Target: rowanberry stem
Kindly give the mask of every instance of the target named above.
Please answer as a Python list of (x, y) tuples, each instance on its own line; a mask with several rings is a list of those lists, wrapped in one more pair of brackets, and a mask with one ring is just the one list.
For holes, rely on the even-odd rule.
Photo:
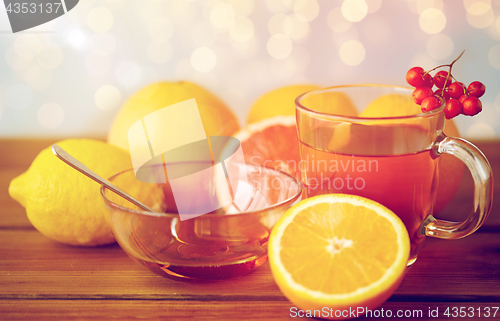
[(464, 54), (465, 50), (463, 50), (459, 56), (453, 61), (452, 62), (450, 65), (451, 66), (457, 61), (460, 59), (463, 54)]
[(429, 73), (439, 68), (446, 67), (450, 67), (449, 72), (450, 75), (451, 73), (451, 69), (454, 63), (460, 59), (463, 54), (464, 54), (465, 50), (463, 50), (459, 56), (453, 61), (449, 64), (441, 65), (434, 68), (430, 70), (425, 72), (423, 76), (424, 77)]

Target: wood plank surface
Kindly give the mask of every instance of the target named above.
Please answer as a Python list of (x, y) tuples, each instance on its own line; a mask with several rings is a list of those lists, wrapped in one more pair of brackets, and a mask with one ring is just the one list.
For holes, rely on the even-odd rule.
[[(283, 320), (298, 319), (299, 311), (290, 302), (256, 301), (233, 301), (231, 305), (218, 301), (179, 301), (157, 300), (9, 300), (0, 301), (0, 319), (5, 320), (21, 319), (44, 320), (48, 319), (53, 320), (78, 320), (101, 319), (106, 320), (115, 319), (119, 320), (140, 319), (193, 320)], [(390, 315), (395, 319), (399, 312), (406, 320), (446, 319), (450, 320), (457, 319), (453, 314), (460, 315), (460, 307), (465, 316), (459, 319), (484, 319), (489, 315), (488, 319), (498, 319), (500, 314), (499, 302), (476, 303), (464, 303), (423, 301), (425, 302), (406, 302), (402, 305), (394, 302), (387, 302), (377, 309), (371, 311), (372, 319), (386, 319), (376, 315), (382, 315), (386, 317)], [(436, 311), (439, 318), (429, 318), (429, 314), (434, 315)], [(259, 311), (259, 317), (255, 316), (255, 311)], [(449, 316), (444, 315), (448, 310)], [(361, 317), (360, 320), (369, 318)]]
[[(90, 248), (68, 246), (49, 240), (35, 230), (29, 231), (23, 230), (7, 231), (0, 231), (0, 253), (2, 253), (2, 263), (0, 267), (0, 299), (24, 298), (59, 299), (104, 298), (108, 299), (129, 298), (168, 299), (225, 300), (228, 296), (240, 300), (255, 300), (263, 298), (273, 300), (285, 300), (274, 282), (267, 263), (248, 275), (233, 279), (219, 281), (185, 282), (160, 277), (148, 271), (134, 262), (116, 245)], [(451, 241), (428, 238), (415, 264), (407, 273), (402, 284), (395, 293), (393, 299), (405, 302), (425, 298), (444, 298), (462, 300), (488, 301), (494, 299), (500, 301), (500, 244), (497, 233), (485, 232), (478, 232), (464, 239)], [(235, 281), (239, 282), (237, 287), (232, 287)], [(454, 276), (449, 278), (451, 268)], [(430, 281), (434, 286), (428, 286)]]
[[(34, 229), (27, 218), (25, 210), (8, 195), (8, 182), (27, 169), (39, 151), (51, 145), (56, 140), (0, 140), (0, 320), (31, 319), (65, 320), (163, 318), (174, 320), (194, 319), (199, 320), (281, 320), (290, 318), (293, 306), (280, 291), (273, 279), (268, 262), (248, 275), (228, 280), (196, 282), (174, 280), (157, 276), (134, 262), (116, 244), (92, 248), (67, 246), (50, 240)], [(422, 319), (428, 316), (430, 310), (439, 309), (439, 319), (455, 319), (442, 313), (447, 309), (464, 307), (473, 308), (474, 316), (465, 318), (474, 319), (500, 303), (500, 205), (494, 202), (493, 209), (484, 227), (467, 238), (451, 241), (428, 238), (414, 266), (407, 272), (401, 285), (390, 299), (377, 310), (389, 310), (395, 313), (399, 310), (422, 311)], [(443, 219), (460, 220), (467, 216), (472, 206), (472, 178), (467, 174), (463, 179), (456, 197), (444, 211), (435, 216)], [(500, 142), (475, 142), (488, 158), (495, 174), (500, 172)], [(500, 198), (499, 189), (494, 189), (494, 199)], [(500, 318), (500, 310), (495, 317)]]
[[(12, 179), (27, 170), (33, 160), (40, 151), (45, 148), (58, 141), (56, 140), (0, 140), (0, 203), (5, 210), (0, 211), (0, 227), (17, 226), (31, 226), (26, 217), (24, 209), (8, 195), (8, 185)], [(452, 202), (440, 213), (435, 214), (437, 218), (455, 221), (464, 219), (472, 209), (473, 195), (474, 188), (472, 178), (466, 169), (465, 173), (458, 191)], [(491, 164), (494, 173), (500, 173), (500, 142), (494, 141), (473, 142), (485, 155)], [(492, 210), (488, 219), (485, 223), (485, 227), (500, 227), (500, 206), (495, 201)], [(494, 199), (500, 199), (500, 188), (494, 188)]]

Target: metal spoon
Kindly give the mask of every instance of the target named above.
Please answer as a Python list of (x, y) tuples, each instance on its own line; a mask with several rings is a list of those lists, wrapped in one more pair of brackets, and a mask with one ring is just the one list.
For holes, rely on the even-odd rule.
[(52, 150), (55, 156), (56, 156), (70, 166), (93, 180), (105, 186), (110, 190), (133, 204), (146, 211), (156, 213), (155, 211), (134, 198), (114, 185), (112, 183), (101, 177), (87, 167), (79, 161), (66, 152), (66, 151), (56, 144), (52, 144)]

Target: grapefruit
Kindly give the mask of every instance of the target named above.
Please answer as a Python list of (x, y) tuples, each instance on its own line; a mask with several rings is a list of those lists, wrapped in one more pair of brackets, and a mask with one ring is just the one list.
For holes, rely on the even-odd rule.
[(257, 165), (278, 169), (288, 173), (293, 176), (300, 178), (299, 161), (300, 161), (299, 146), (297, 135), (295, 116), (276, 116), (247, 126), (233, 136), (240, 141), (244, 156), (244, 160), (235, 157), (234, 161), (241, 162), (243, 161), (248, 164)]

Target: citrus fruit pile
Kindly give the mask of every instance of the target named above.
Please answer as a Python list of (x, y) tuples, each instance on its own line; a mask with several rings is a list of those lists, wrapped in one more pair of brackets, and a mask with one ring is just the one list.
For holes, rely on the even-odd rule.
[[(303, 200), (288, 210), (274, 226), (268, 244), (270, 265), (275, 281), (286, 296), (301, 309), (310, 310), (327, 307), (334, 310), (362, 307), (366, 309), (376, 308), (391, 296), (402, 280), (409, 255), (410, 245), (408, 233), (403, 223), (392, 211), (374, 201), (357, 196), (338, 194), (327, 194)], [(234, 136), (241, 142), (244, 158), (238, 161), (280, 169), (298, 178), (300, 158), (295, 115), (295, 98), (301, 94), (319, 87), (314, 85), (288, 86), (269, 92), (256, 101), (249, 113), (246, 127), (240, 129), (237, 119), (228, 106), (207, 90), (195, 84), (185, 82), (163, 82), (146, 86), (126, 101), (117, 115), (109, 131), (107, 142), (88, 139), (71, 139), (56, 143), (98, 174), (107, 177), (132, 167), (128, 145), (128, 131), (132, 125), (146, 116), (169, 105), (195, 98), (207, 136)], [(63, 243), (82, 246), (93, 246), (115, 242), (107, 224), (104, 205), (99, 194), (99, 186), (57, 159), (48, 147), (40, 153), (27, 171), (12, 181), (9, 188), (10, 195), (25, 207), (29, 218), (35, 228), (48, 237)], [(306, 98), (307, 103), (324, 106), (321, 112), (353, 116), (370, 117), (397, 116), (416, 106), (408, 98), (398, 95), (388, 95), (375, 100), (359, 116), (350, 98), (340, 92), (329, 92), (328, 104), (322, 104), (314, 94)], [(439, 169), (448, 180), (440, 180), (437, 210), (441, 209), (453, 198), (461, 178), (462, 163), (443, 154)], [(161, 202), (165, 192), (160, 188), (137, 190), (131, 182), (127, 192), (147, 203)], [(350, 130), (347, 126), (345, 131), (339, 131), (341, 137), (331, 143), (342, 144), (349, 141)], [(458, 132), (452, 120), (447, 120), (446, 131), (453, 136), (458, 136)], [(152, 128), (149, 136), (162, 135), (161, 128)], [(339, 319), (337, 314), (322, 317)]]
[[(62, 243), (79, 246), (96, 246), (116, 242), (106, 221), (107, 215), (99, 190), (100, 186), (62, 162), (47, 147), (35, 159), (28, 170), (11, 181), (9, 188), (9, 195), (26, 208), (27, 216), (35, 228), (47, 237)], [(70, 139), (56, 143), (62, 148), (100, 176), (107, 178), (132, 166), (128, 143), (128, 131), (132, 125), (148, 114), (165, 107), (195, 97), (207, 137), (213, 135), (229, 136), (239, 129), (237, 118), (223, 102), (207, 90), (190, 82), (182, 81), (180, 82), (162, 82), (147, 86), (129, 98), (117, 115), (109, 131), (107, 142), (90, 139)], [(147, 204), (159, 202), (164, 192), (153, 188), (137, 190), (131, 181), (126, 191)], [(150, 137), (161, 134), (161, 128), (156, 132), (149, 132)]]

